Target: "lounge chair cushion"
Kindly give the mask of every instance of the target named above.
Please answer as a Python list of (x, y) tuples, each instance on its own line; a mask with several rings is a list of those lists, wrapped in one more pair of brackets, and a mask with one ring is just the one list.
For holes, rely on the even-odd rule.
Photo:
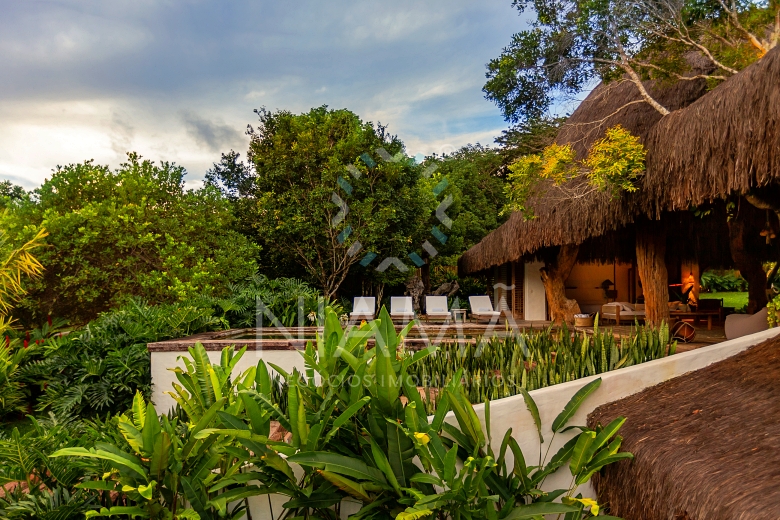
[(726, 338), (728, 340), (737, 338), (763, 331), (768, 329), (768, 324), (767, 319), (768, 311), (766, 307), (757, 313), (752, 315), (740, 314), (732, 314), (726, 317), (724, 326)]

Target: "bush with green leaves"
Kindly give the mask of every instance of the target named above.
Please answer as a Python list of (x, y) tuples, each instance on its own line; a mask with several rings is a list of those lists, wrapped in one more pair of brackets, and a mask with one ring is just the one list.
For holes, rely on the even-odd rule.
[(742, 277), (738, 271), (731, 270), (721, 271), (714, 271), (710, 270), (704, 272), (701, 276), (701, 289), (707, 292), (742, 292), (747, 291), (747, 281)]
[(271, 279), (263, 275), (256, 274), (246, 281), (228, 286), (228, 295), (221, 297), (204, 297), (197, 301), (201, 305), (213, 307), (221, 315), (231, 328), (249, 328), (257, 326), (261, 319), (263, 326), (280, 325), (286, 327), (314, 325), (322, 320), (322, 314), (326, 304), (341, 312), (340, 304), (334, 302), (326, 302), (321, 293), (304, 281), (293, 278), (281, 278)]
[(126, 501), (122, 505), (104, 506), (86, 513), (87, 518), (125, 515), (139, 518), (160, 519), (237, 519), (245, 516), (246, 498), (255, 494), (253, 488), (240, 486), (250, 455), (230, 436), (200, 435), (226, 424), (221, 417), (244, 413), (245, 406), (256, 407), (256, 403), (246, 397), (245, 392), (258, 389), (264, 397), (267, 406), (280, 410), (271, 400), (273, 383), (263, 361), (234, 377), (233, 372), (247, 348), (235, 352), (232, 347), (223, 350), (219, 363), (211, 365), (206, 351), (200, 343), (189, 349), (189, 358), (184, 358), (184, 368), (175, 369), (177, 380), (170, 393), (180, 407), (184, 420), (178, 417), (158, 416), (155, 407), (139, 393), (134, 396), (131, 412), (117, 416), (113, 420), (121, 435), (112, 442), (100, 442), (88, 447), (80, 446), (63, 448), (49, 456), (55, 460), (80, 462), (95, 461), (111, 469), (101, 474), (99, 465), (95, 467), (91, 478), (84, 479), (76, 488), (123, 495)]
[(146, 343), (191, 335), (196, 333), (224, 329), (225, 323), (215, 316), (210, 308), (200, 308), (184, 304), (174, 304), (153, 306), (139, 300), (132, 300), (116, 311), (105, 313), (82, 329), (52, 340), (37, 351), (35, 356), (19, 369), (20, 380), (30, 387), (38, 389), (37, 409), (41, 411), (51, 410), (58, 415), (92, 416), (109, 412), (119, 413), (129, 408), (137, 390), (149, 396), (151, 385), (150, 357)]
[(15, 313), (27, 322), (40, 321), (47, 315), (61, 316), (76, 324), (82, 324), (124, 303), (128, 297), (138, 297), (159, 303), (182, 302), (202, 294), (221, 295), (227, 284), (244, 279), (255, 271), (258, 248), (234, 228), (235, 220), (230, 202), (215, 188), (207, 187), (197, 190), (186, 190), (184, 183), (185, 169), (166, 161), (158, 164), (131, 153), (127, 161), (115, 170), (88, 161), (59, 168), (32, 195), (11, 206), (3, 230), (18, 244), (28, 240), (43, 226), (47, 230), (46, 247), (37, 255), (45, 270), (41, 278), (28, 285), (29, 292)]
[(60, 421), (53, 417), (37, 419), (29, 416), (29, 425), (19, 425), (26, 429), (22, 434), (16, 426), (5, 436), (0, 435), (0, 486), (4, 486), (6, 491), (0, 499), (0, 519), (49, 520), (82, 517), (89, 510), (96, 507), (110, 507), (120, 502), (120, 497), (81, 488), (77, 485), (95, 472), (110, 471), (110, 466), (90, 468), (77, 462), (49, 457), (59, 449), (90, 445), (102, 441), (111, 441), (119, 433), (110, 421)]

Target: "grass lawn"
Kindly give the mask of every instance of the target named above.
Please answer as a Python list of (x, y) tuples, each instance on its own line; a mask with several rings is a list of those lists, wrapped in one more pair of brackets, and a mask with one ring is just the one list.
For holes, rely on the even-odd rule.
[(723, 298), (723, 307), (732, 307), (736, 309), (739, 309), (747, 305), (748, 301), (748, 292), (721, 292), (705, 293), (701, 292), (699, 296), (700, 299), (718, 299)]

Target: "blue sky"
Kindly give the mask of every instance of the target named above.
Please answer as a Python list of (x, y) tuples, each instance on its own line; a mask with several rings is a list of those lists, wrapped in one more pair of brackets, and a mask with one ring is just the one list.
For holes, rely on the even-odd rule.
[(144, 0), (123, 1), (87, 0), (58, 1), (0, 0), (0, 177), (33, 189), (58, 165), (90, 159), (116, 167), (131, 149), (153, 160), (172, 160), (187, 168), (190, 186), (196, 186), (208, 167), (226, 150), (247, 151), (246, 125), (255, 123), (254, 108), (287, 109), (298, 113), (323, 104), (353, 110), (365, 120), (384, 123), (405, 141), (409, 155), (446, 152), (467, 143), (491, 144), (506, 126), (497, 108), (483, 97), (485, 66), (525, 24), (509, 0), (467, 1), (350, 1), (312, 2)]

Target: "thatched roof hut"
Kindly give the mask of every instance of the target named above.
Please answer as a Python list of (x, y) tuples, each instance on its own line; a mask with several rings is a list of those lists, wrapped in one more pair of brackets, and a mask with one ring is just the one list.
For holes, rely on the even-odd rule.
[[(519, 213), (512, 214), (509, 220), (461, 256), (458, 270), (464, 274), (474, 273), (518, 259), (527, 254), (534, 253), (543, 247), (566, 244), (580, 244), (589, 238), (599, 236), (632, 223), (637, 213), (636, 203), (628, 198), (614, 199), (607, 193), (593, 192), (582, 198), (573, 198), (552, 186), (542, 195), (531, 201), (536, 217), (528, 221)], [(571, 115), (561, 130), (556, 141), (559, 144), (570, 144), (582, 159), (595, 141), (602, 138), (607, 129), (619, 124), (644, 141), (652, 127), (662, 118), (659, 113), (642, 100), (634, 84), (625, 79), (597, 86)], [(697, 79), (668, 84), (648, 80), (645, 85), (654, 97), (671, 111), (678, 110), (687, 106), (706, 93), (705, 80)], [(694, 74), (706, 71), (707, 63), (691, 58)]]
[(729, 359), (671, 380), (619, 401), (598, 408), (589, 416), (588, 425), (606, 424), (620, 415), (628, 418), (620, 433), (624, 438), (623, 449), (634, 454), (635, 459), (611, 465), (593, 478), (600, 502), (608, 505), (611, 514), (636, 520), (763, 519), (777, 519), (780, 506), (780, 413), (780, 336)]
[(645, 199), (655, 205), (655, 210), (671, 210), (684, 209), (734, 194), (745, 194), (754, 188), (780, 182), (780, 47), (776, 47), (762, 58), (686, 108), (666, 116), (649, 131), (645, 143), (648, 149), (647, 168), (643, 190)]

